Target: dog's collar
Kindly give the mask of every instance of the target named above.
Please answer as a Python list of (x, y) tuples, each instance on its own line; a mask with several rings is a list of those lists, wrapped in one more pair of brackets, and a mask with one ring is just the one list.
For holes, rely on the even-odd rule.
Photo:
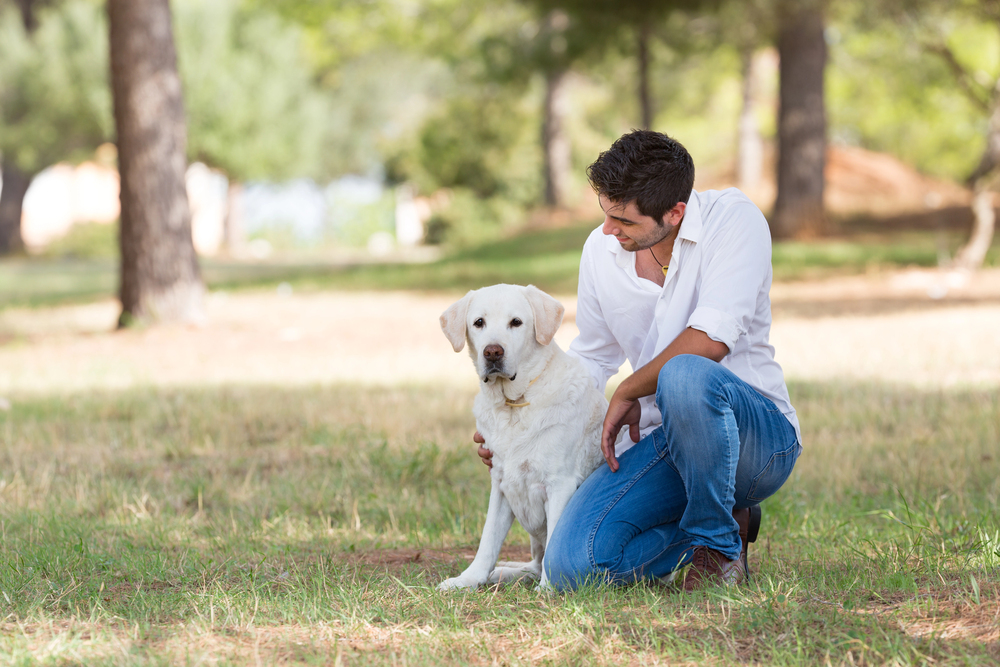
[[(530, 402), (525, 401), (520, 403), (516, 402), (512, 399), (507, 398), (505, 394), (504, 395), (501, 386), (501, 392), (504, 396), (505, 400), (505, 405), (508, 407), (517, 408), (529, 406)], [(541, 374), (527, 384), (526, 389), (535, 383), (541, 376)]]

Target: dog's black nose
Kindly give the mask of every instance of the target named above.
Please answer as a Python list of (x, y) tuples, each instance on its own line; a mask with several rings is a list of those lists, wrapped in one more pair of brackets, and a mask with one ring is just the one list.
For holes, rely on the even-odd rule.
[(486, 361), (494, 363), (498, 362), (504, 357), (504, 350), (499, 344), (490, 344), (485, 347), (483, 351), (483, 355)]

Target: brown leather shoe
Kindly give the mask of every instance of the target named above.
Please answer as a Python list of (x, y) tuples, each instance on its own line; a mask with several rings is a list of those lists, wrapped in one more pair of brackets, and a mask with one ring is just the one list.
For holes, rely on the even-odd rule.
[(742, 544), (740, 558), (746, 575), (746, 579), (749, 580), (749, 572), (747, 556), (748, 552), (748, 544), (756, 541), (759, 531), (761, 519), (761, 509), (759, 505), (755, 505), (748, 508), (740, 509), (733, 509), (732, 515), (739, 525), (739, 533)]
[(695, 548), (691, 562), (682, 575), (681, 587), (686, 591), (693, 591), (706, 586), (723, 584), (728, 585), (737, 585), (746, 579), (746, 572), (742, 558), (731, 560), (721, 553), (708, 547), (700, 546)]

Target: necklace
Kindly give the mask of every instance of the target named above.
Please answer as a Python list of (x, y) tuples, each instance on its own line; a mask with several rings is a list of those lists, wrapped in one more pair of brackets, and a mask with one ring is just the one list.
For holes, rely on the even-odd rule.
[(649, 248), (649, 250), (653, 258), (661, 268), (663, 275), (666, 276), (668, 272), (669, 265), (662, 265), (656, 257), (652, 250), (652, 247)]

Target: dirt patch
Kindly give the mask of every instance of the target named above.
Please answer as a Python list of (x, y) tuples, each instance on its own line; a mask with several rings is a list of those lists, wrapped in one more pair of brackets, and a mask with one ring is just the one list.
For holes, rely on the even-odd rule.
[[(370, 566), (385, 567), (391, 570), (415, 564), (430, 563), (439, 563), (452, 564), (458, 562), (472, 562), (477, 549), (470, 547), (457, 547), (452, 549), (420, 549), (412, 548), (375, 550), (342, 555), (335, 557), (352, 564)], [(500, 560), (515, 561), (531, 561), (530, 548), (523, 546), (515, 546), (505, 545), (501, 551)]]
[[(28, 393), (78, 392), (98, 388), (123, 389), (142, 386), (253, 385), (297, 386), (338, 383), (447, 386), (475, 392), (477, 382), (466, 353), (455, 354), (439, 330), (438, 316), (458, 295), (425, 295), (409, 293), (317, 293), (286, 295), (266, 291), (212, 294), (208, 302), (209, 323), (202, 328), (170, 327), (114, 332), (118, 309), (116, 302), (38, 309), (0, 310), (0, 337), (10, 342), (0, 346), (0, 397)], [(1000, 270), (992, 269), (969, 276), (933, 271), (901, 271), (817, 281), (776, 284), (772, 290), (774, 317), (771, 341), (789, 380), (859, 379), (936, 386), (986, 383), (1000, 386), (1000, 348), (985, 343), (1000, 326)], [(574, 297), (560, 296), (568, 312), (555, 340), (565, 349), (576, 335)]]

